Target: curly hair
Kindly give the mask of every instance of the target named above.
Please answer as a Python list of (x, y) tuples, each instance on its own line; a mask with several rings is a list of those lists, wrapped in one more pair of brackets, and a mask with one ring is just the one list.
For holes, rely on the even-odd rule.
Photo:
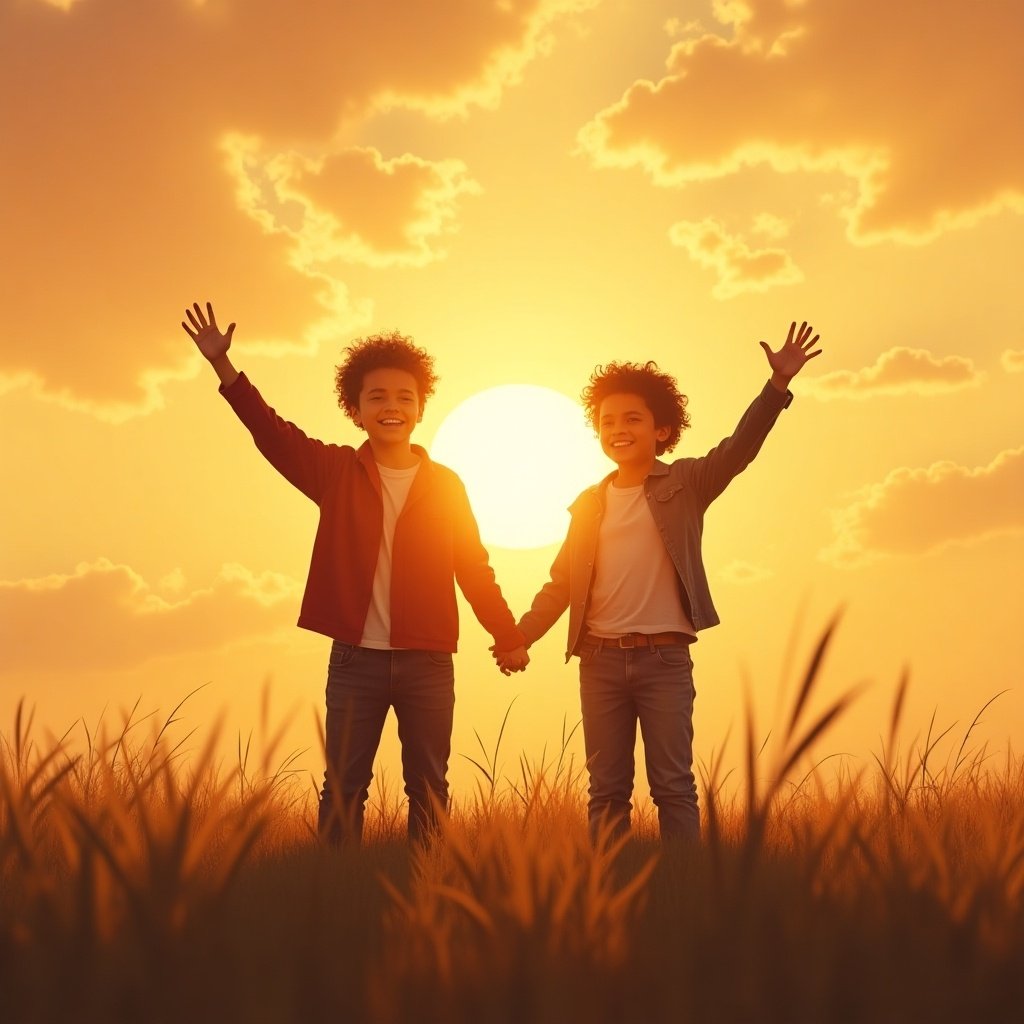
[(366, 373), (379, 369), (399, 369), (409, 373), (416, 379), (421, 410), (428, 398), (434, 394), (438, 378), (434, 370), (434, 358), (423, 349), (415, 345), (412, 338), (394, 331), (358, 339), (345, 348), (345, 360), (336, 367), (335, 390), (341, 408), (353, 421), (358, 411), (359, 399)]
[(657, 442), (656, 455), (672, 451), (678, 442), (683, 431), (691, 425), (686, 408), (688, 397), (680, 392), (674, 377), (659, 370), (655, 362), (649, 361), (643, 364), (630, 362), (615, 362), (596, 367), (580, 396), (587, 422), (599, 434), (598, 418), (602, 401), (610, 395), (626, 393), (639, 395), (651, 411), (656, 427), (669, 427), (671, 431), (667, 440)]

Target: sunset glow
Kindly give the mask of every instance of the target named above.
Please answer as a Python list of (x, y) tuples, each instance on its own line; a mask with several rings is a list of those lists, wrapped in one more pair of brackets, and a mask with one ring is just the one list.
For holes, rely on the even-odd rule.
[(454, 468), (464, 479), (485, 543), (516, 549), (545, 547), (562, 541), (568, 524), (567, 505), (584, 489), (613, 469), (602, 454), (592, 431), (585, 426), (581, 406), (556, 390), (529, 385), (503, 385), (471, 396), (450, 412), (436, 432), (432, 447), (433, 458)]
[[(353, 338), (398, 329), (434, 355), (440, 383), (411, 439), (463, 474), (507, 602), (520, 615), (547, 578), (573, 496), (610, 470), (575, 401), (596, 364), (649, 359), (677, 377), (693, 421), (671, 458), (703, 455), (729, 433), (769, 375), (759, 340), (778, 346), (793, 319), (813, 322), (825, 350), (793, 383), (794, 399), (756, 459), (707, 512), (703, 552), (722, 625), (702, 633), (695, 650), (697, 760), (723, 745), (749, 691), (767, 730), (798, 651), (837, 608), (844, 610), (820, 690), (823, 700), (856, 681), (868, 684), (833, 736), (835, 747), (869, 762), (901, 671), (910, 666), (906, 729), (969, 721), (989, 697), (1006, 690), (974, 735), (996, 752), (1024, 746), (1024, 448), (1024, 316), (1019, 281), (1024, 238), (1024, 5), (1003, 0), (898, 4), (843, 0), (505, 0), (493, 3), (390, 0), (291, 5), (278, 0), (0, 0), (1, 189), (0, 368), (0, 722), (9, 723), (22, 695), (53, 734), (119, 719), (122, 706), (167, 711), (200, 686), (184, 717), (208, 725), (223, 708), (228, 741), (256, 721), (264, 683), (308, 771), (321, 771), (315, 720), (322, 710), (329, 639), (295, 627), (319, 510), (263, 461), (179, 324), (186, 304), (210, 299), (223, 323), (237, 322), (231, 356), (279, 414), (326, 443), (359, 446), (366, 437), (337, 408), (333, 372)], [(461, 602), (451, 780), (455, 794), (471, 789), (477, 733), (493, 739), (515, 697), (503, 743), (509, 772), (521, 751), (537, 755), (579, 716), (577, 664), (564, 664), (565, 619), (533, 647), (526, 674), (501, 677), (489, 654), (490, 637)], [(393, 779), (400, 770), (392, 721), (379, 756)]]

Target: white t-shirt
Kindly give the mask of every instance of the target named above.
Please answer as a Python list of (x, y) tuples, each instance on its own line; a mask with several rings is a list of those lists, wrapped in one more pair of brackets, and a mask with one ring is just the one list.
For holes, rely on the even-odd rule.
[(606, 508), (599, 532), (594, 579), (587, 619), (587, 630), (596, 636), (614, 637), (629, 633), (683, 632), (695, 636), (696, 632), (685, 611), (680, 598), (677, 575), (644, 495), (644, 485), (620, 489), (610, 484), (606, 489)]
[(384, 650), (393, 649), (390, 640), (391, 625), (390, 602), (393, 544), (395, 525), (402, 510), (419, 467), (419, 463), (409, 469), (393, 469), (377, 464), (382, 487), (383, 513), (383, 527), (373, 583), (371, 600), (364, 625), (360, 646)]

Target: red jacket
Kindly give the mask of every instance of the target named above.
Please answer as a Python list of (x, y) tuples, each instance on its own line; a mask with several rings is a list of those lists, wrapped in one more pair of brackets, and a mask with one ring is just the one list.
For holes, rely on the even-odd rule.
[[(252, 436), (258, 449), (280, 473), (320, 507), (320, 516), (298, 625), (350, 644), (358, 644), (363, 632), (380, 545), (383, 518), (380, 476), (368, 441), (357, 450), (312, 439), (269, 407), (243, 373), (233, 384), (219, 389)], [(394, 647), (454, 652), (457, 648), (458, 626), (455, 580), (499, 650), (514, 649), (525, 642), (495, 580), (461, 479), (448, 468), (431, 461), (422, 447), (412, 446), (422, 461), (395, 529), (391, 589), (391, 641)]]

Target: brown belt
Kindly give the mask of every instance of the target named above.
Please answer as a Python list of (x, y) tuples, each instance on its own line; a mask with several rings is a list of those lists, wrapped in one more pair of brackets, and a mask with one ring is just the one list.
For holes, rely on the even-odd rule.
[(651, 647), (672, 645), (691, 644), (695, 638), (686, 633), (678, 632), (663, 632), (654, 634), (636, 633), (628, 633), (616, 638), (597, 637), (587, 633), (583, 639), (583, 643), (593, 643), (601, 647), (617, 647), (627, 649), (646, 646)]

